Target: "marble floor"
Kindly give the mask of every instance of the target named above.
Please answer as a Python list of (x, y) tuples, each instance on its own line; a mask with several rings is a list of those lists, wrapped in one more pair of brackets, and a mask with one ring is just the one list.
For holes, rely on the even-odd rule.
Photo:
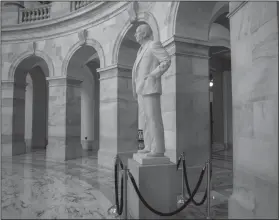
[[(210, 215), (211, 219), (228, 219), (228, 199), (232, 192), (233, 174), (232, 153), (232, 149), (219, 149), (213, 150), (212, 157), (212, 181), (211, 185), (212, 189), (211, 194), (212, 198), (211, 199), (211, 209)], [(192, 204), (191, 204), (180, 213), (178, 215), (179, 217), (189, 219), (205, 219), (207, 216), (207, 200), (205, 203), (198, 207)], [(205, 194), (201, 193), (196, 195), (196, 201), (201, 201), (201, 197)]]
[[(83, 158), (68, 161), (61, 163), (47, 159), (44, 151), (37, 151), (22, 155), (2, 158), (2, 219), (65, 219), (69, 218), (82, 219), (102, 219), (113, 218), (106, 213), (114, 200), (114, 181), (112, 171), (98, 167), (96, 155), (89, 155)], [(214, 198), (212, 201), (212, 216), (215, 218), (227, 218), (227, 200), (232, 188), (232, 157), (229, 151), (220, 150), (213, 153), (213, 167), (212, 194)], [(191, 205), (187, 209), (180, 213), (181, 217), (194, 218), (203, 218), (206, 214), (205, 204), (198, 208)]]

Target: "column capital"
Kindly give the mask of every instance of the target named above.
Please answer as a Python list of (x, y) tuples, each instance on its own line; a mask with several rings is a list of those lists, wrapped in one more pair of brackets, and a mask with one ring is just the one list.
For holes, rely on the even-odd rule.
[(197, 39), (194, 39), (177, 36), (174, 35), (174, 36), (170, 38), (162, 44), (164, 45), (164, 46), (171, 56), (192, 56), (207, 59), (209, 59), (209, 54), (208, 56), (210, 46), (211, 46), (209, 42)]
[(131, 78), (132, 76), (131, 71), (132, 73), (132, 67), (130, 66), (119, 64), (115, 64), (102, 68), (98, 68), (97, 71), (100, 75), (100, 80), (102, 80), (110, 78), (118, 77)]
[(18, 88), (23, 88), (24, 88), (24, 90), (27, 85), (27, 83), (26, 82), (22, 83), (17, 82), (13, 80), (4, 80), (2, 81), (1, 82), (1, 87), (2, 89), (6, 89), (13, 88), (15, 86)]
[(79, 79), (72, 77), (48, 77), (46, 78), (49, 83), (49, 86), (59, 86), (64, 85), (64, 86), (68, 85), (75, 86), (79, 86), (83, 81)]
[(6, 88), (9, 87), (14, 86), (14, 80), (2, 80), (1, 82), (1, 86), (2, 88)]

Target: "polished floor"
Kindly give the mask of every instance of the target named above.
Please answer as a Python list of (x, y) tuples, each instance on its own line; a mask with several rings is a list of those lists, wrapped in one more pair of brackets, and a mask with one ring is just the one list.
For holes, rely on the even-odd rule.
[[(78, 159), (68, 161), (64, 163), (60, 163), (50, 160), (46, 160), (44, 151), (29, 152), (29, 154), (2, 158), (2, 219), (65, 219), (69, 218), (84, 219), (102, 219), (113, 218), (107, 214), (108, 208), (112, 205), (111, 201), (114, 201), (113, 174), (111, 171), (97, 166), (97, 158), (93, 155)], [(226, 150), (221, 149), (213, 153), (213, 169), (212, 192), (214, 199), (212, 199), (212, 215), (215, 219), (220, 218), (227, 218), (227, 199), (231, 193), (232, 185), (232, 159), (231, 152)], [(198, 208), (190, 205), (187, 209), (180, 213), (180, 217), (195, 218), (204, 218), (206, 215), (206, 204)]]
[[(224, 148), (218, 149), (218, 148), (213, 150), (212, 157), (212, 170), (213, 172), (212, 177), (212, 181), (211, 188), (212, 186), (211, 197), (211, 202), (210, 215), (211, 219), (228, 219), (228, 199), (232, 192), (233, 174), (232, 153), (232, 149), (222, 149)], [(180, 217), (186, 219), (206, 219), (207, 215), (207, 206), (206, 202), (202, 205), (198, 207), (192, 204), (191, 204), (184, 210), (179, 214)], [(197, 195), (196, 201), (200, 201), (204, 193), (199, 193), (202, 195)]]

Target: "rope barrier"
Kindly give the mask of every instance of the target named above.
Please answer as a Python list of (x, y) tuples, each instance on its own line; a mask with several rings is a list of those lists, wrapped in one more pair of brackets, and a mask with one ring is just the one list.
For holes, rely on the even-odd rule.
[(197, 192), (201, 184), (205, 171), (206, 168), (204, 167), (201, 172), (199, 179), (195, 188), (189, 199), (179, 208), (176, 210), (172, 212), (166, 213), (161, 212), (156, 210), (149, 205), (143, 197), (140, 192), (138, 188), (134, 178), (132, 174), (131, 174), (129, 170), (128, 169), (128, 174), (131, 180), (133, 186), (138, 196), (143, 204), (151, 211), (156, 214), (160, 216), (172, 216), (180, 212), (187, 207), (192, 200), (195, 195)]
[[(212, 175), (212, 171), (208, 166), (204, 166), (201, 172), (197, 183), (192, 193), (191, 191), (187, 175), (186, 163), (184, 153), (182, 153), (179, 158), (176, 167), (177, 171), (178, 169), (182, 159), (182, 169), (183, 175), (182, 180), (184, 180), (189, 196), (188, 200), (184, 201), (183, 205), (181, 207), (174, 211), (168, 213), (164, 213), (157, 210), (156, 210), (150, 206), (141, 194), (135, 180), (133, 176), (127, 168), (124, 169), (124, 167), (123, 163), (119, 157), (117, 155), (116, 158), (114, 167), (115, 185), (115, 197), (116, 211), (118, 215), (122, 215), (123, 211), (123, 209), (128, 207), (124, 207), (123, 195), (124, 189), (123, 190), (124, 184), (124, 180), (123, 176), (125, 175), (127, 178), (129, 177), (136, 192), (142, 203), (152, 212), (160, 216), (172, 216), (180, 212), (184, 209), (193, 201), (194, 205), (199, 206), (203, 204), (207, 198), (208, 197), (207, 190), (208, 186), (207, 185), (206, 191), (201, 201), (197, 202), (194, 198), (200, 186), (204, 176), (206, 169), (206, 168), (211, 170), (207, 172), (210, 173), (209, 182), (210, 180)], [(118, 170), (119, 166), (122, 170), (121, 183), (120, 201), (119, 203), (118, 184)], [(127, 183), (126, 186), (124, 187), (127, 187)], [(128, 177), (127, 176), (128, 173)]]
[(120, 199), (120, 203), (119, 205), (119, 200), (118, 195), (119, 197), (118, 190), (118, 168), (119, 164), (120, 166), (123, 171), (123, 164), (121, 160), (117, 157), (116, 158), (114, 167), (115, 183), (115, 201), (117, 213), (119, 215), (121, 215), (123, 211), (124, 202), (123, 201), (123, 191), (124, 193), (123, 186), (124, 186), (123, 179), (123, 174), (121, 177), (121, 189), (120, 193), (121, 197)]
[[(183, 164), (182, 162), (183, 168), (183, 174), (185, 183), (187, 190), (188, 193), (190, 198), (191, 198), (192, 193), (190, 188), (188, 179), (187, 175), (187, 171), (186, 166), (185, 158), (183, 158)], [(207, 195), (207, 187), (204, 194), (204, 195), (201, 201), (199, 202), (197, 202), (194, 198), (194, 196), (192, 200), (192, 201), (194, 205), (199, 206), (201, 206), (206, 201)]]

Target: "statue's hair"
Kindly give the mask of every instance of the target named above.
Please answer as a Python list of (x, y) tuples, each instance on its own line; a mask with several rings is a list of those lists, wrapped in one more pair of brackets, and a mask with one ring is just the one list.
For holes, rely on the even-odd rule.
[(148, 24), (142, 24), (137, 28), (143, 29), (141, 30), (145, 32), (145, 38), (151, 38), (153, 33), (152, 34), (152, 30)]

